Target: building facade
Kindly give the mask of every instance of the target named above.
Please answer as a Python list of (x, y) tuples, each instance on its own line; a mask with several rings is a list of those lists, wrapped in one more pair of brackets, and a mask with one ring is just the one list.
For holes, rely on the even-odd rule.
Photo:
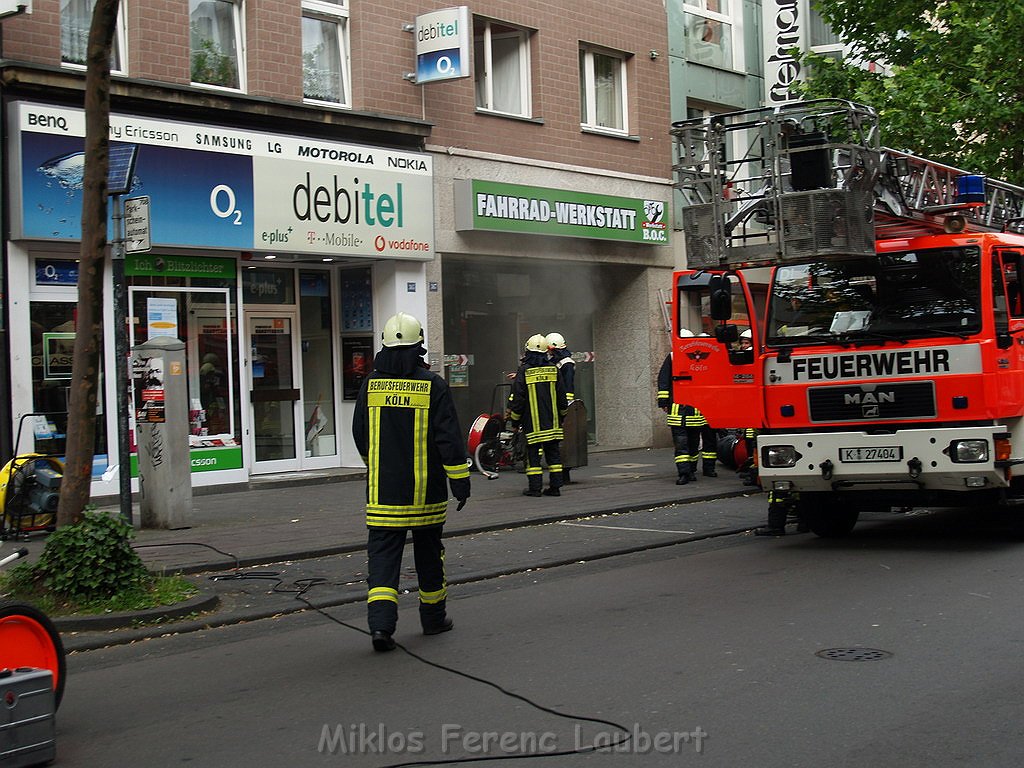
[[(129, 344), (168, 334), (185, 341), (193, 486), (239, 484), (255, 475), (362, 465), (348, 434), (354, 397), (377, 348), (383, 320), (400, 309), (425, 318), (430, 363), (449, 378), (464, 425), (491, 405), (529, 334), (560, 331), (578, 356), (576, 394), (588, 404), (591, 438), (608, 445), (644, 445), (661, 439), (649, 386), (664, 343), (663, 289), (679, 255), (671, 231), (667, 18), (661, 2), (530, 4), (482, 1), (451, 22), (423, 16), (439, 9), (423, 2), (364, 3), (348, 0), (122, 0), (111, 64), (111, 241), (124, 242)], [(84, 137), (84, 47), (93, 0), (33, 0), (30, 13), (4, 18), (0, 72), (4, 145), (4, 339), (10, 396), (0, 435), (6, 453), (26, 452), (61, 432), (70, 379), (69, 351), (75, 337)], [(105, 290), (105, 340), (93, 496), (114, 495), (117, 433), (112, 282)], [(450, 76), (453, 57), (417, 48), (417, 39), (451, 35), (464, 46), (461, 77), (427, 82), (430, 71)]]

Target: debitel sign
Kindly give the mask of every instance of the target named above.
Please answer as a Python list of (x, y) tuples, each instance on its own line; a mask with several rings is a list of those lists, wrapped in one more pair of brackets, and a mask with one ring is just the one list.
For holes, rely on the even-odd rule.
[[(151, 199), (149, 236), (153, 246), (179, 246), (300, 254), (428, 260), (434, 255), (433, 186), (432, 158), (429, 154), (216, 126), (114, 114), (110, 116), (110, 146), (135, 145), (138, 154), (128, 195), (144, 193)], [(9, 154), (15, 175), (11, 225), (14, 237), (37, 240), (78, 240), (81, 234), (85, 123), (83, 110), (17, 101), (10, 106), (12, 131)]]
[(417, 64), (416, 69), (416, 83), (421, 84), (470, 76), (470, 64), (469, 47), (472, 31), (469, 22), (468, 6), (461, 6), (440, 10), (417, 16), (414, 26)]

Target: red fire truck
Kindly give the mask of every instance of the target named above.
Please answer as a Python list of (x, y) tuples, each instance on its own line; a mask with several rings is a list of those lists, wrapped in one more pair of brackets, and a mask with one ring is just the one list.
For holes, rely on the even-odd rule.
[(760, 481), (771, 497), (787, 499), (818, 536), (849, 534), (862, 511), (931, 506), (972, 506), (1024, 503), (1024, 443), (1024, 234), (1024, 189), (880, 146), (878, 118), (872, 108), (843, 101), (819, 100), (675, 123), (677, 212), (686, 242), (688, 269), (674, 273), (672, 360), (677, 400), (698, 406), (715, 428), (756, 428)]

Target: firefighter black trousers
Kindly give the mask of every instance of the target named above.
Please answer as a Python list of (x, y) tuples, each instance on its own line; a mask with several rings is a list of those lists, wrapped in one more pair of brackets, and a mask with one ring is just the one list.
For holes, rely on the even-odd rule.
[(446, 583), (442, 537), (442, 524), (408, 528), (386, 528), (370, 527), (368, 537), (368, 623), (370, 632), (380, 630), (394, 634), (398, 616), (398, 591), (402, 558), (408, 530), (412, 532), (415, 568), (419, 585), (419, 605), (421, 624), (424, 630), (434, 629), (443, 624), (446, 616)]
[(529, 490), (540, 490), (543, 484), (543, 471), (541, 459), (542, 452), (547, 463), (549, 471), (549, 486), (556, 489), (561, 487), (563, 483), (563, 467), (561, 463), (560, 440), (551, 440), (526, 445), (526, 472)]
[(688, 476), (692, 480), (694, 474), (691, 462), (688, 430), (681, 426), (672, 426), (671, 430), (674, 449), (674, 456), (678, 477)]
[(695, 475), (700, 465), (705, 473), (715, 471), (717, 459), (717, 431), (707, 425), (698, 428), (690, 427), (686, 428), (691, 470)]

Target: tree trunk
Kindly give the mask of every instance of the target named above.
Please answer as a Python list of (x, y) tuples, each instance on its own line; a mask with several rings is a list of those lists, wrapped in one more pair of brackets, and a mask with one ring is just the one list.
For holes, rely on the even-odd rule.
[[(119, 0), (96, 0), (92, 16), (88, 44), (84, 107), (86, 122), (85, 153), (76, 333), (73, 355), (67, 430), (66, 462), (57, 515), (57, 525), (78, 522), (90, 497), (96, 423), (96, 409), (102, 348), (104, 267), (107, 242), (107, 181), (109, 161), (110, 58)], [(115, 365), (124, 365), (126, 361), (115, 361)]]

